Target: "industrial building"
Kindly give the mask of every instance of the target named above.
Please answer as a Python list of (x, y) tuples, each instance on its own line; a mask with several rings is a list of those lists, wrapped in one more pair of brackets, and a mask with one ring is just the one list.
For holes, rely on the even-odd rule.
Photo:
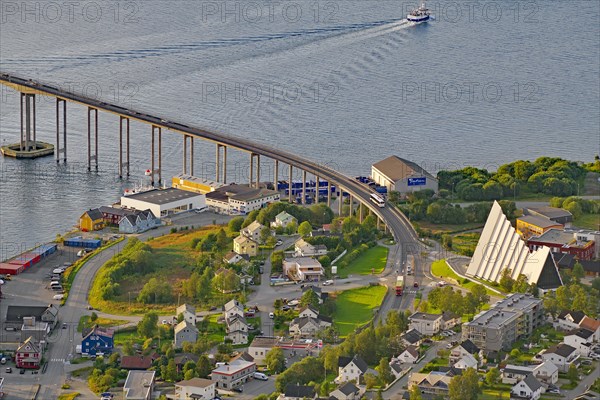
[(540, 217), (535, 215), (525, 215), (525, 216), (517, 218), (516, 225), (516, 230), (519, 235), (525, 240), (533, 236), (538, 236), (543, 234), (551, 229), (558, 229), (562, 230), (564, 227), (564, 225), (544, 217)]
[(271, 203), (280, 201), (280, 196), (279, 192), (265, 188), (256, 188), (245, 185), (230, 184), (219, 188), (211, 192), (206, 194), (206, 205), (218, 212), (228, 214), (246, 214), (254, 210), (258, 210), (265, 207)]
[(224, 186), (224, 184), (216, 181), (193, 176), (186, 174), (180, 174), (172, 177), (172, 187), (177, 188), (183, 190), (190, 191), (202, 194), (206, 194)]
[(572, 213), (564, 209), (547, 206), (532, 208), (523, 207), (523, 215), (532, 215), (549, 219), (560, 224), (566, 225), (571, 223), (573, 221), (573, 217)]
[(198, 193), (172, 188), (165, 189), (154, 189), (143, 192), (121, 197), (121, 206), (142, 211), (150, 209), (154, 215), (160, 218), (168, 215), (191, 210), (204, 208), (206, 205), (205, 196)]
[(408, 193), (425, 189), (430, 189), (437, 193), (438, 191), (438, 180), (423, 168), (411, 161), (406, 160), (396, 156), (391, 156), (371, 166), (371, 177), (376, 184), (387, 187), (388, 191), (396, 191), (402, 193)]
[(580, 260), (589, 260), (594, 259), (596, 243), (592, 240), (585, 240), (588, 238), (586, 237), (579, 241), (577, 232), (572, 232), (555, 229), (550, 229), (541, 235), (532, 237), (527, 240), (527, 244), (530, 250), (534, 251), (543, 246), (549, 247), (553, 253), (570, 254), (576, 257)]

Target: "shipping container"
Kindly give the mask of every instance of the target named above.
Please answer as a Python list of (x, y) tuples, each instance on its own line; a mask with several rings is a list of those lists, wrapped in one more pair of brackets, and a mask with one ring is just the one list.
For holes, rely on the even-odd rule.
[(1, 274), (5, 274), (16, 275), (20, 273), (24, 270), (24, 266), (20, 265), (5, 263), (0, 263), (0, 272)]
[(65, 246), (74, 247), (91, 248), (96, 249), (94, 248), (98, 248), (102, 245), (102, 241), (99, 239), (84, 239), (80, 237), (73, 237), (75, 238), (70, 238), (65, 240), (64, 243)]

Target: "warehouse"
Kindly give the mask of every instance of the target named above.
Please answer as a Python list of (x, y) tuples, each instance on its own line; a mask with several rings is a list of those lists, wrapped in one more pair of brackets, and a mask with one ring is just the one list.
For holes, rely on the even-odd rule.
[(143, 192), (121, 197), (121, 206), (142, 211), (151, 210), (154, 215), (158, 217), (163, 217), (168, 215), (191, 210), (204, 208), (206, 205), (205, 196), (201, 194), (174, 188), (168, 188), (166, 189), (154, 189)]
[(172, 186), (179, 189), (184, 190), (190, 191), (202, 194), (206, 194), (224, 186), (224, 184), (215, 181), (193, 176), (186, 174), (181, 174), (173, 177), (172, 180)]
[(438, 191), (438, 180), (432, 175), (414, 162), (406, 160), (396, 156), (391, 156), (381, 161), (372, 165), (371, 177), (378, 185), (387, 187), (388, 191), (396, 191), (402, 193), (408, 193), (425, 189), (430, 189), (437, 193)]
[(265, 188), (252, 188), (245, 185), (230, 184), (207, 194), (206, 197), (208, 206), (218, 212), (229, 214), (246, 214), (254, 210), (258, 210), (269, 205), (270, 203), (280, 201), (280, 194), (276, 191)]

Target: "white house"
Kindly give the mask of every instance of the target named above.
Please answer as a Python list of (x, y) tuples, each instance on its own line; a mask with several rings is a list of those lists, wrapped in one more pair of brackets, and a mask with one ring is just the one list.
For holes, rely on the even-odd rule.
[(261, 232), (264, 227), (264, 226), (257, 221), (253, 221), (251, 224), (241, 230), (240, 233), (241, 234), (245, 236), (258, 243), (262, 243), (261, 236)]
[(595, 333), (584, 328), (579, 328), (569, 332), (565, 334), (563, 341), (566, 344), (575, 348), (578, 354), (583, 357), (586, 357), (590, 354), (592, 345), (592, 340)]
[(206, 207), (205, 195), (173, 188), (165, 189), (154, 189), (121, 197), (121, 206), (141, 211), (150, 209), (155, 216), (161, 218), (170, 214), (202, 208)]
[(271, 223), (272, 227), (283, 227), (283, 228), (287, 227), (290, 223), (295, 222), (297, 225), (297, 219), (285, 211), (283, 211), (275, 216), (275, 221)]
[(501, 376), (503, 384), (513, 384), (513, 385), (522, 380), (529, 375), (533, 374), (534, 366), (521, 366), (508, 364), (503, 368)]
[(580, 322), (579, 326), (580, 328), (584, 328), (593, 332), (593, 335), (591, 339), (592, 342), (599, 342), (600, 340), (600, 320), (596, 319), (593, 319), (587, 316), (585, 316)]
[(235, 264), (243, 262), (248, 261), (246, 257), (243, 255), (237, 254), (236, 252), (232, 251), (226, 254), (223, 259), (225, 263), (231, 264)]
[(295, 257), (312, 257), (326, 255), (327, 253), (327, 247), (324, 245), (313, 245), (307, 242), (303, 238), (299, 238), (295, 243)]
[(215, 383), (217, 388), (221, 388), (229, 390), (241, 386), (252, 378), (253, 375), (256, 370), (256, 366), (255, 362), (246, 361), (241, 359), (236, 359), (234, 360), (219, 366), (211, 372), (211, 380)]
[(183, 315), (184, 320), (188, 321), (191, 325), (196, 323), (196, 312), (195, 308), (191, 305), (187, 304), (184, 304), (176, 308), (176, 316)]
[(539, 381), (532, 374), (528, 374), (524, 379), (520, 381), (511, 388), (511, 394), (519, 397), (517, 398), (524, 398), (530, 400), (538, 400), (544, 391), (543, 387)]
[(362, 393), (362, 389), (350, 382), (346, 382), (338, 388), (330, 393), (329, 399), (342, 400), (360, 400)]
[(232, 299), (224, 305), (223, 309), (224, 315), (225, 320), (229, 320), (228, 319), (236, 316), (241, 317), (245, 316), (244, 315), (244, 306), (238, 301), (234, 299)]
[(412, 346), (405, 347), (407, 348), (397, 357), (398, 361), (402, 362), (403, 363), (413, 363), (417, 361), (419, 357), (418, 347), (414, 346), (410, 345)]
[(535, 377), (541, 382), (545, 384), (556, 384), (558, 380), (558, 373), (559, 375), (558, 367), (554, 363), (550, 362), (543, 362), (535, 366), (533, 372)]
[(411, 329), (401, 335), (401, 339), (403, 343), (407, 346), (411, 345), (418, 346), (420, 345), (423, 340), (423, 336), (420, 332), (415, 329)]
[(314, 317), (306, 316), (304, 317), (299, 317), (294, 319), (290, 322), (289, 329), (290, 335), (297, 336), (314, 336), (318, 332), (323, 329), (329, 327), (332, 323), (331, 319), (323, 316)]
[(192, 378), (192, 379), (180, 381), (175, 384), (175, 395), (171, 398), (174, 400), (188, 400), (192, 399), (205, 400), (212, 400), (216, 394), (215, 382), (207, 379), (199, 378)]
[(372, 373), (377, 376), (378, 374), (377, 372), (369, 368), (365, 361), (356, 354), (353, 358), (347, 357), (339, 357), (338, 364), (338, 376), (333, 380), (337, 383), (341, 383), (351, 381), (360, 382), (360, 378), (366, 373), (368, 372)]
[(442, 314), (432, 314), (420, 312), (416, 312), (409, 317), (410, 324), (408, 329), (414, 329), (426, 336), (430, 336), (434, 335), (440, 331), (442, 323)]
[(297, 257), (299, 258), (284, 259), (283, 264), (283, 272), (291, 279), (297, 281), (319, 281), (324, 274), (323, 268), (319, 261), (315, 259), (307, 257)]
[(579, 358), (578, 352), (575, 348), (564, 343), (561, 343), (556, 346), (554, 346), (548, 349), (541, 355), (543, 360), (551, 362), (555, 364), (558, 368), (560, 372), (568, 372), (570, 365)]
[(586, 316), (584, 312), (580, 311), (564, 311), (559, 314), (554, 324), (555, 328), (565, 330), (570, 330), (574, 329), (579, 328), (579, 324), (583, 319)]
[(256, 188), (245, 185), (230, 184), (225, 186), (220, 187), (206, 194), (206, 205), (218, 212), (229, 214), (243, 215), (255, 210), (261, 209), (269, 204), (280, 200), (280, 194), (276, 191), (263, 188)]
[(449, 358), (449, 365), (452, 365), (461, 360), (466, 355), (478, 356), (479, 360), (483, 360), (483, 355), (481, 350), (470, 340), (467, 339), (451, 350)]
[(458, 361), (452, 366), (455, 368), (465, 370), (468, 368), (472, 368), (477, 369), (478, 365), (478, 361), (474, 356), (470, 354), (466, 354)]
[(226, 334), (225, 339), (230, 339), (233, 345), (246, 344), (248, 343), (248, 336), (250, 327), (243, 316), (236, 315), (226, 319)]

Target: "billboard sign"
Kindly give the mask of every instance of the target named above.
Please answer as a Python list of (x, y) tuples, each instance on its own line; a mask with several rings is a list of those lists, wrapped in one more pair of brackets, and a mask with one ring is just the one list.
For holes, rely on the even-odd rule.
[(416, 178), (408, 178), (408, 186), (415, 186), (426, 185), (426, 177), (420, 177)]

